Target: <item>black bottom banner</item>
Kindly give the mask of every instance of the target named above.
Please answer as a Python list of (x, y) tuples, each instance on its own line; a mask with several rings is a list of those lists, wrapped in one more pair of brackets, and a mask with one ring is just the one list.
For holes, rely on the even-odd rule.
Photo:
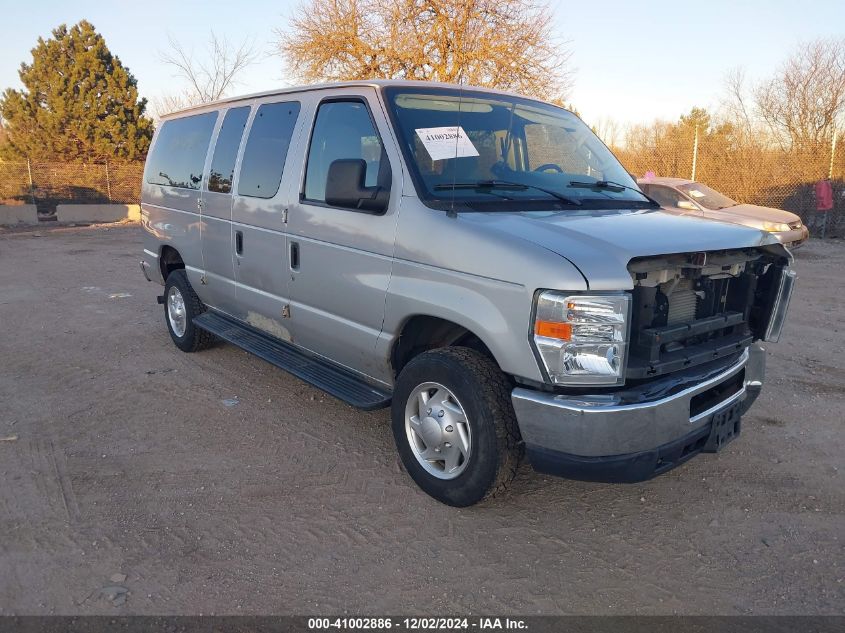
[(527, 616), (283, 616), (4, 616), (0, 616), (0, 633), (272, 633), (336, 631), (358, 631), (376, 633), (418, 631), (504, 631), (542, 633), (752, 633), (763, 632), (786, 633), (840, 633), (845, 631), (845, 616)]

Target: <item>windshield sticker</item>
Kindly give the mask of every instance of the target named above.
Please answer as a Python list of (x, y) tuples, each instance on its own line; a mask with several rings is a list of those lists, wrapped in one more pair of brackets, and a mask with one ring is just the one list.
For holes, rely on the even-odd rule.
[(449, 126), (447, 127), (423, 128), (415, 130), (426, 149), (430, 157), (433, 161), (464, 157), (479, 156), (479, 153), (461, 126)]
[(688, 192), (690, 196), (694, 197), (695, 198), (701, 198), (705, 197), (706, 194), (705, 194), (698, 190), (689, 190)]

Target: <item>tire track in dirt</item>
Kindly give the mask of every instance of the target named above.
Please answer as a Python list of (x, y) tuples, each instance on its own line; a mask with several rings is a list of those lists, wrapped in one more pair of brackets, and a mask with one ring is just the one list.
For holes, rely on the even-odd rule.
[(51, 523), (57, 521), (75, 523), (79, 521), (80, 511), (67, 468), (66, 458), (63, 451), (57, 449), (50, 439), (20, 439), (13, 442), (3, 442), (0, 446), (5, 471), (19, 473), (9, 477), (9, 485), (0, 486), (0, 516), (11, 522)]

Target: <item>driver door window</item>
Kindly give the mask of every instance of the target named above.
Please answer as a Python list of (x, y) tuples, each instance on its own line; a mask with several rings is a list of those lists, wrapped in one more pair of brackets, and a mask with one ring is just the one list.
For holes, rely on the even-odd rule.
[(365, 186), (372, 187), (378, 184), (382, 162), (386, 162), (383, 152), (381, 141), (374, 127), (366, 105), (359, 101), (337, 101), (320, 104), (313, 130), (307, 163), (304, 191), (304, 199), (313, 202), (325, 203), (325, 190), (329, 168), (332, 162), (341, 159), (363, 159), (367, 164)]

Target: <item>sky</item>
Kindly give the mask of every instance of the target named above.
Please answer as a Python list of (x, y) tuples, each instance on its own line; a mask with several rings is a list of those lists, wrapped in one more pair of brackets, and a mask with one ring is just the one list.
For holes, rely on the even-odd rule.
[[(674, 120), (695, 106), (717, 109), (723, 97), (725, 75), (733, 68), (742, 67), (751, 81), (769, 77), (800, 42), (820, 37), (845, 36), (845, 1), (841, 0), (711, 0), (695, 3), (684, 0), (577, 2), (567, 0), (551, 0), (556, 36), (567, 43), (575, 83), (567, 99), (591, 126), (611, 118), (621, 125), (650, 122), (656, 119)], [(21, 87), (17, 72), (22, 61), (29, 60), (38, 36), (47, 37), (56, 25), (87, 19), (103, 34), (109, 47), (136, 76), (141, 94), (152, 101), (183, 87), (171, 68), (161, 62), (161, 52), (168, 50), (168, 34), (188, 49), (201, 53), (212, 29), (235, 44), (248, 37), (261, 52), (259, 61), (244, 72), (232, 94), (243, 94), (290, 85), (281, 58), (273, 54), (274, 29), (285, 28), (298, 0), (258, 0), (237, 2), (153, 0), (113, 0), (109, 2), (82, 0), (36, 0), (31, 4), (0, 0), (0, 89)]]

